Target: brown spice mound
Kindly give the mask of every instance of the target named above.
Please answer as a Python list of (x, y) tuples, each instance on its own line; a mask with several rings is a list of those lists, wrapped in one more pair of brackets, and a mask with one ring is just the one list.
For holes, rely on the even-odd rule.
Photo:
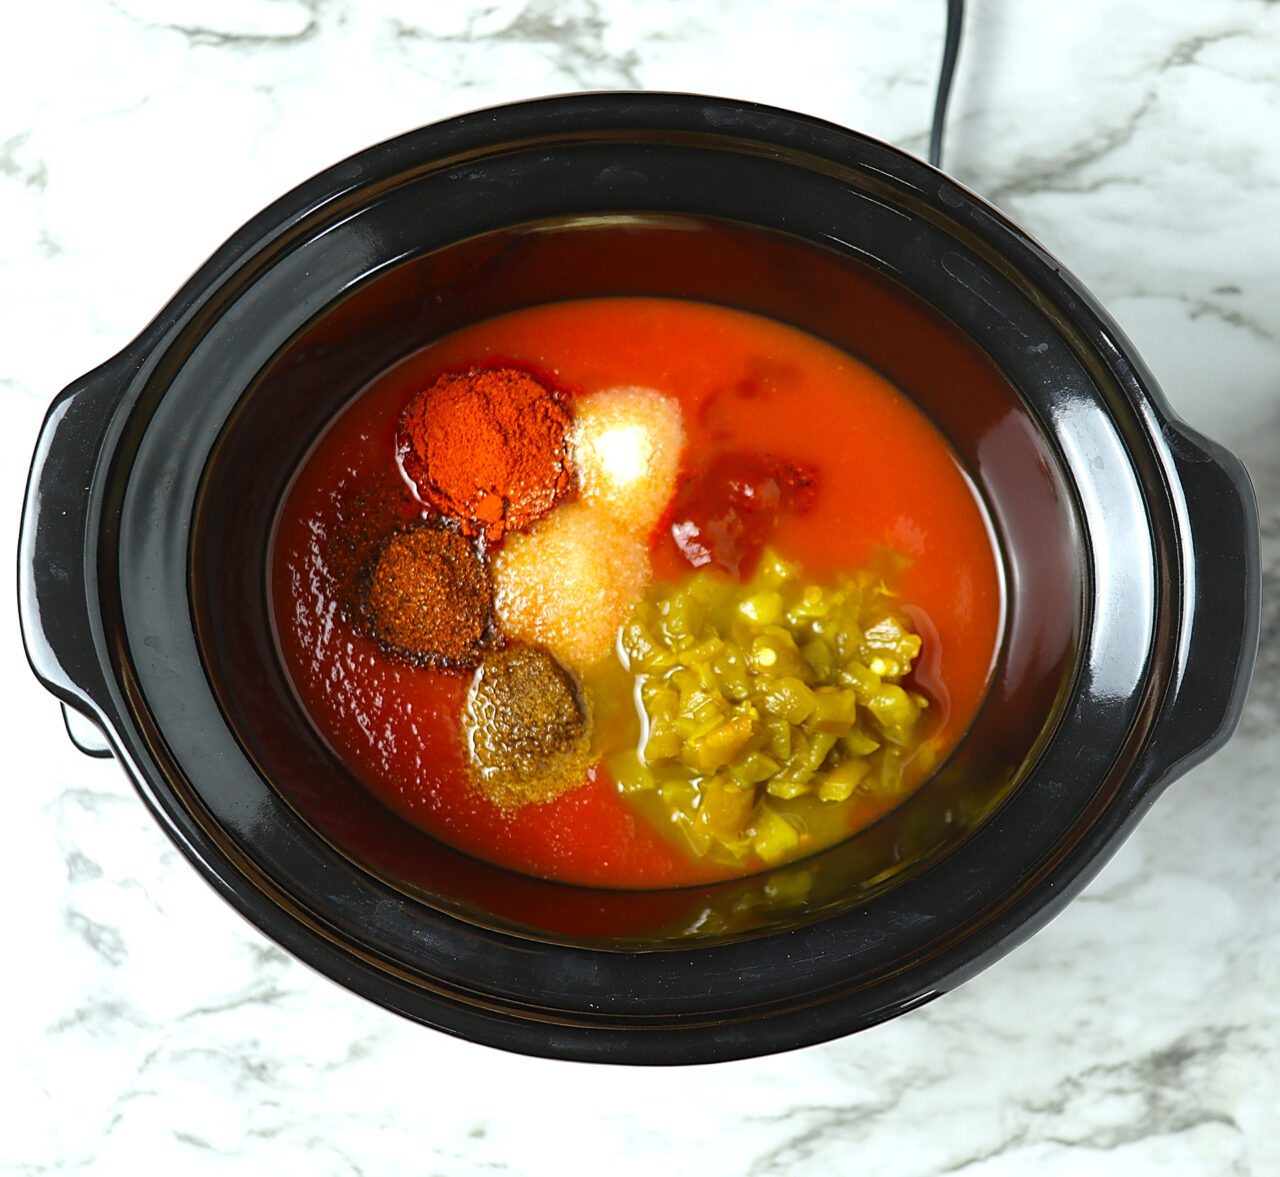
[(414, 395), (402, 413), (396, 436), (396, 451), (402, 468), (423, 502), (458, 524), (465, 535), (482, 535), (490, 543), (500, 542), (507, 530), (522, 530), (546, 513), (573, 485), (570, 461), (570, 414), (557, 393), (526, 372), (515, 368), (472, 369), (460, 374), (446, 373)]
[(493, 595), (486, 567), (467, 540), (452, 531), (427, 526), (393, 532), (382, 543), (369, 569), (362, 593), (363, 613), (374, 637), (391, 652), (421, 665), (472, 666), (484, 643), (491, 624)]
[(369, 627), (362, 600), (369, 570), (380, 546), (391, 532), (402, 529), (413, 519), (421, 515), (421, 505), (414, 500), (400, 478), (377, 475), (333, 494), (334, 518), (332, 524), (317, 530), (316, 542), (324, 573), (331, 586), (332, 597), (345, 621), (366, 633)]
[(531, 646), (515, 645), (486, 655), (477, 670), (464, 707), (463, 720), (474, 778), (483, 792), (498, 805), (509, 808), (552, 799), (580, 782), (586, 763), (590, 725), (587, 707), (572, 676), (545, 651)]

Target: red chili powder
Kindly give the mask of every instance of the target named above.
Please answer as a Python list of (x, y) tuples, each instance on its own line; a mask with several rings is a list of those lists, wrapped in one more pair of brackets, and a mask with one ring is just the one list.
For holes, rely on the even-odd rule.
[(464, 535), (482, 535), (489, 544), (498, 543), (508, 530), (523, 530), (551, 509), (572, 487), (570, 460), (570, 414), (557, 393), (520, 368), (473, 369), (460, 373), (445, 373), (413, 396), (402, 413), (396, 434), (396, 453), (405, 474), (425, 504), (458, 523)]
[(363, 596), (364, 612), (374, 637), (392, 652), (419, 664), (465, 666), (473, 664), (483, 646), (492, 611), (493, 598), (487, 570), (466, 539), (451, 531), (429, 526), (395, 532), (385, 539), (368, 573)]

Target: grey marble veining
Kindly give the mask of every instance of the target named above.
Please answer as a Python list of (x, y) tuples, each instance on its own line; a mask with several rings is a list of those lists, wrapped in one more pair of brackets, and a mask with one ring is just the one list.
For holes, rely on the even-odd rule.
[[(1280, 4), (1249, 0), (1049, 5), (972, 0), (947, 146), (947, 167), (1033, 234), (1096, 293), (1136, 343), (1181, 415), (1243, 456), (1259, 491), (1267, 579), (1259, 672), (1240, 734), (1222, 754), (1173, 785), (1091, 887), (1043, 932), (954, 993), (908, 1016), (845, 1040), (769, 1059), (669, 1072), (616, 1070), (511, 1057), (415, 1027), (359, 1000), (292, 960), (237, 917), (174, 851), (118, 769), (71, 751), (54, 704), (28, 675), (8, 594), (0, 651), (10, 759), (1, 879), (7, 899), (7, 1000), (0, 1016), (0, 1172), (28, 1175), (241, 1172), (549, 1177), (582, 1172), (790, 1177), (864, 1170), (880, 1177), (1092, 1177), (1201, 1174), (1265, 1177), (1280, 1171), (1280, 734), (1280, 232)], [(716, 92), (800, 109), (923, 152), (941, 43), (943, 3), (809, 0), (783, 8), (762, 1), (419, 3), (398, 0), (55, 0), (7, 14), (0, 84), (0, 473), (0, 535), (12, 553), (24, 472), (45, 406), (62, 386), (121, 347), (216, 245), (264, 203), (338, 157), (423, 122), (498, 101), (573, 89), (636, 87)]]

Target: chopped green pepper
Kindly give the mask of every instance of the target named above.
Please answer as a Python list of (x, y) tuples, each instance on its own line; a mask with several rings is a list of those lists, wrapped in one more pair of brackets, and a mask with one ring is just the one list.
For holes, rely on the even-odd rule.
[(751, 853), (770, 865), (804, 852), (805, 834), (775, 806), (802, 797), (836, 805), (858, 794), (883, 797), (903, 790), (902, 765), (913, 751), (926, 699), (902, 686), (922, 646), (895, 597), (878, 577), (865, 572), (824, 585), (803, 582), (797, 566), (766, 550), (751, 581), (739, 584), (703, 570), (681, 585), (653, 584), (621, 633), (622, 662), (639, 683), (636, 696), (643, 711), (641, 746), (614, 757), (612, 767), (622, 789), (652, 791), (696, 852), (736, 861)]

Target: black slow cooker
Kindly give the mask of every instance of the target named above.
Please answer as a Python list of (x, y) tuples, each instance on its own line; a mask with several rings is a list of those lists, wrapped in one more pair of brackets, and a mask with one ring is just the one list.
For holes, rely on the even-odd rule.
[[(1238, 721), (1256, 650), (1259, 598), (1257, 521), (1248, 478), (1238, 460), (1176, 419), (1130, 344), (1086, 291), (1024, 233), (945, 175), (886, 145), (813, 119), (749, 104), (682, 95), (606, 94), (541, 100), (465, 115), (375, 146), (304, 183), (237, 231), (126, 350), (70, 387), (52, 404), (34, 459), (22, 524), (19, 606), (33, 670), (78, 720), (92, 723), (182, 852), (254, 925), (339, 983), (410, 1018), (483, 1043), (553, 1057), (648, 1063), (698, 1062), (767, 1053), (842, 1035), (904, 1012), (952, 988), (1035, 931), (1084, 886), (1169, 781), (1222, 745)], [(486, 316), (546, 301), (615, 293), (695, 298), (770, 315), (846, 348), (895, 382), (945, 433), (986, 505), (1003, 565), (1007, 609), (996, 675), (981, 713), (959, 748), (916, 795), (872, 828), (780, 874), (668, 892), (599, 891), (527, 878), (468, 858), (409, 827), (368, 796), (310, 726), (279, 665), (266, 602), (266, 558), (274, 515), (293, 470), (326, 423), (370, 378), (440, 334)]]

